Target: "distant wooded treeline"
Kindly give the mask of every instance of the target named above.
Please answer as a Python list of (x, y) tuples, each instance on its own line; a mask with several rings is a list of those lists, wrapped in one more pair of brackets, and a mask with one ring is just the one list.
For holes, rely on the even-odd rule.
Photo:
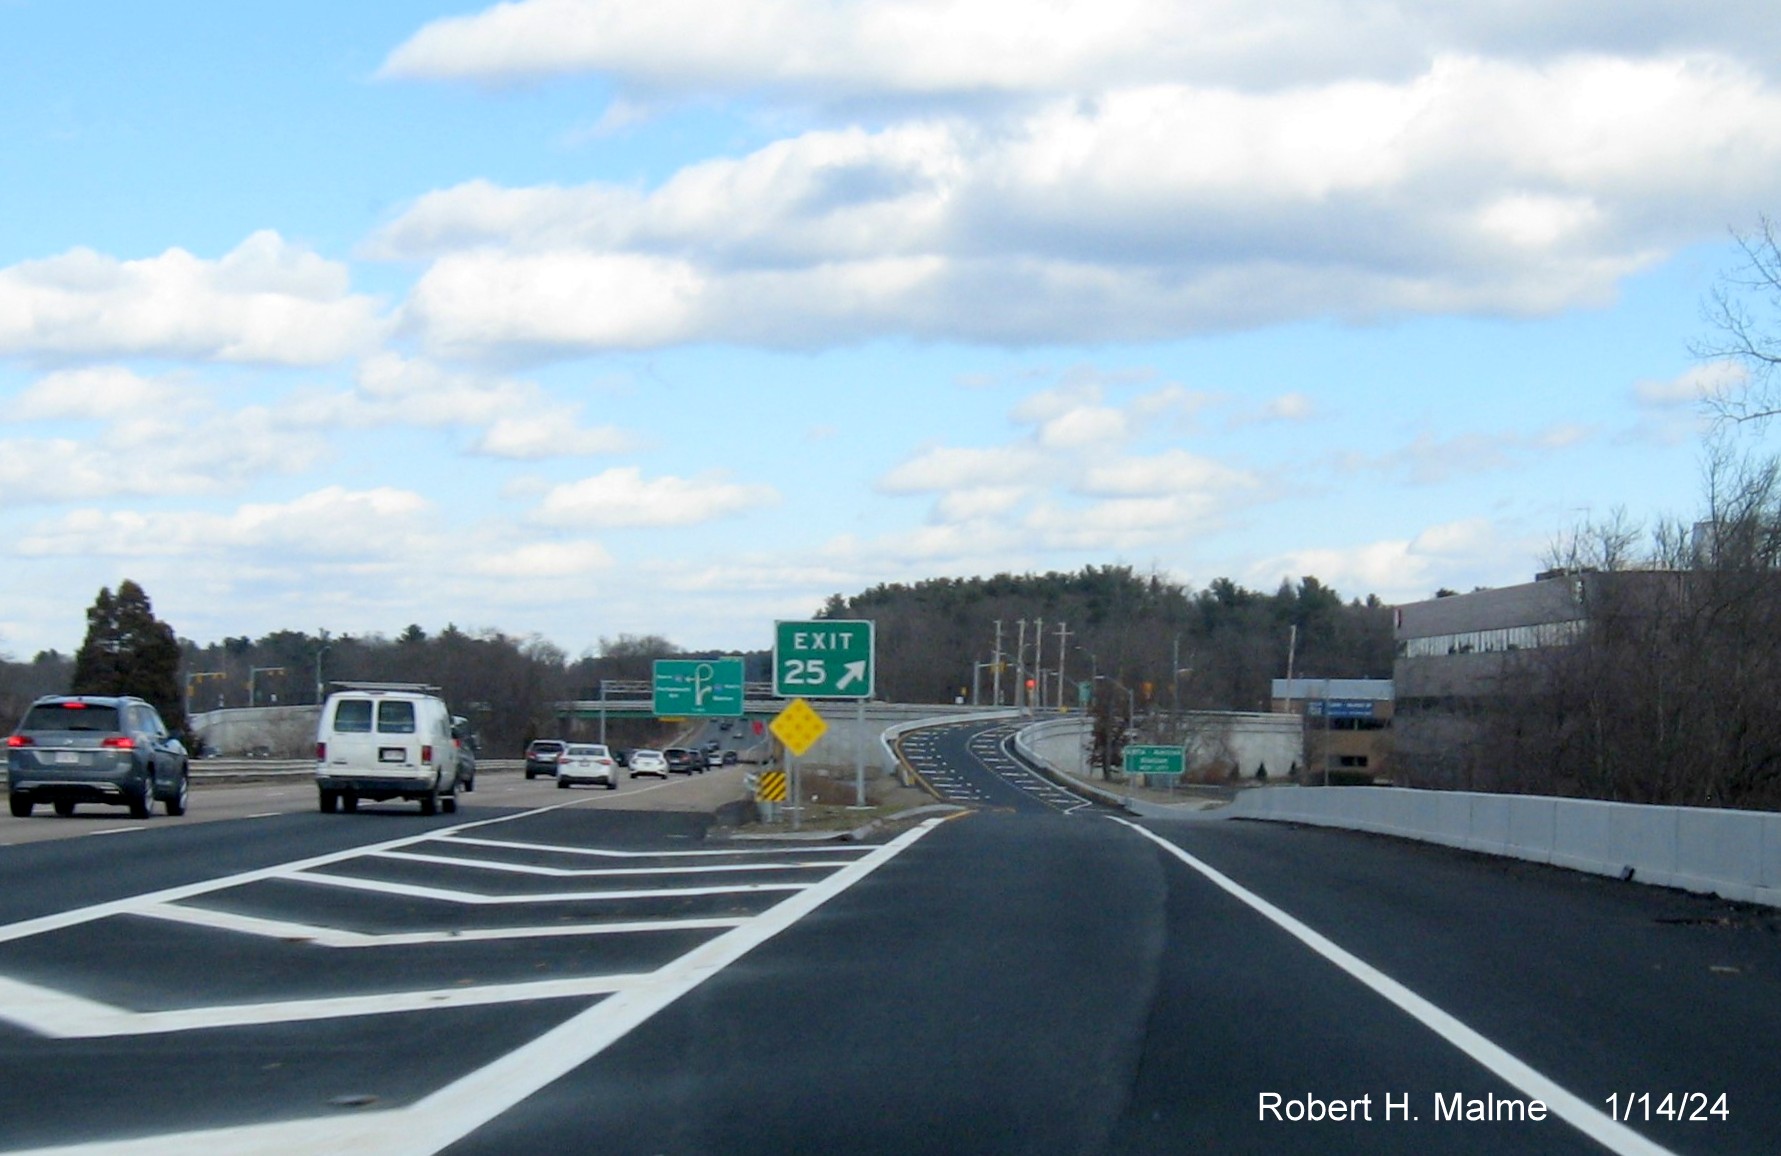
[[(1282, 585), (1270, 595), (1221, 579), (1200, 591), (1125, 567), (1108, 565), (1075, 572), (937, 580), (875, 587), (852, 597), (832, 596), (815, 616), (872, 619), (877, 623), (877, 694), (884, 700), (947, 703), (976, 692), (987, 704), (996, 678), (991, 663), (997, 619), (1003, 631), (1002, 701), (1013, 701), (1021, 620), (1028, 621), (1025, 670), (1038, 682), (1042, 666), (1048, 703), (1057, 701), (1061, 626), (1064, 703), (1077, 706), (1080, 684), (1102, 674), (1108, 687), (1127, 687), (1138, 704), (1172, 705), (1178, 687), (1182, 708), (1266, 709), (1270, 679), (1286, 674), (1288, 637), (1297, 626), (1296, 673), (1312, 677), (1389, 677), (1392, 659), (1391, 612), (1374, 598), (1346, 602), (1313, 577)], [(395, 637), (278, 631), (260, 638), (234, 637), (204, 645), (181, 639), (180, 684), (194, 713), (229, 706), (312, 703), (335, 680), (414, 682), (440, 686), (452, 708), (475, 718), (488, 754), (511, 757), (531, 738), (559, 733), (555, 703), (596, 696), (604, 679), (647, 680), (657, 657), (712, 655), (715, 651), (682, 649), (664, 637), (620, 635), (577, 659), (543, 639), (447, 627), (431, 635), (414, 624)], [(0, 662), (0, 710), (10, 726), (37, 694), (67, 692), (74, 674), (73, 658), (50, 651), (28, 662)], [(770, 678), (767, 653), (747, 654), (749, 680)], [(1034, 649), (1041, 618), (1045, 642)]]
[[(1287, 674), (1289, 640), (1296, 634), (1295, 674), (1311, 677), (1390, 677), (1393, 655), (1391, 612), (1375, 597), (1347, 602), (1313, 576), (1282, 584), (1273, 594), (1249, 590), (1221, 577), (1201, 591), (1125, 566), (1090, 567), (1077, 572), (930, 580), (912, 584), (881, 585), (852, 597), (832, 596), (821, 611), (825, 618), (869, 618), (877, 622), (878, 696), (899, 701), (947, 702), (959, 697), (989, 702), (995, 672), (976, 665), (993, 661), (996, 621), (1002, 623), (1003, 702), (1011, 701), (1023, 619), (1027, 645), (1022, 665), (1039, 690), (1035, 666), (1045, 671), (1045, 702), (1057, 702), (1060, 655), (1064, 704), (1075, 707), (1079, 690), (1097, 674), (1128, 688), (1137, 702), (1173, 706), (1177, 692), (1183, 709), (1267, 710), (1271, 679)], [(1043, 643), (1034, 642), (1043, 621)]]

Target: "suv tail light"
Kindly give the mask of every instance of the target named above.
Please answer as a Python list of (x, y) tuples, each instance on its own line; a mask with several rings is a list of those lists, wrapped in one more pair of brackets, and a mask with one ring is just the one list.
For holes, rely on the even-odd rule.
[(7, 746), (10, 748), (15, 748), (35, 745), (33, 740), (27, 736), (15, 734), (7, 737)]
[(421, 747), (421, 754), (420, 761), (424, 763), (431, 763), (433, 756), (433, 748), (431, 744), (426, 744)]
[(133, 738), (129, 736), (110, 736), (102, 740), (101, 747), (116, 749), (134, 749), (136, 744)]
[(319, 740), (315, 745), (315, 757), (317, 762), (325, 762), (327, 757), (327, 743)]

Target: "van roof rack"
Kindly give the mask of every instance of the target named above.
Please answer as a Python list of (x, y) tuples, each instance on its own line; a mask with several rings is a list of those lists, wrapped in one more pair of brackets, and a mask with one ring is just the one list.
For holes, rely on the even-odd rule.
[(414, 683), (352, 681), (332, 680), (329, 685), (347, 690), (374, 692), (406, 692), (438, 695), (442, 689), (437, 686)]

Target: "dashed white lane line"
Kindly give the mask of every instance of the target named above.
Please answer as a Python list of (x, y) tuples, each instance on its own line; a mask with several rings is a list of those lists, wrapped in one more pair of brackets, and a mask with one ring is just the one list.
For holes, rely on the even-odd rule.
[(1434, 1032), (1476, 1062), (1528, 1096), (1540, 1100), (1554, 1114), (1618, 1156), (1675, 1156), (1672, 1152), (1618, 1122), (1429, 1001), (1342, 948), (1313, 929), (1159, 835), (1125, 819), (1113, 818), (1151, 841)]

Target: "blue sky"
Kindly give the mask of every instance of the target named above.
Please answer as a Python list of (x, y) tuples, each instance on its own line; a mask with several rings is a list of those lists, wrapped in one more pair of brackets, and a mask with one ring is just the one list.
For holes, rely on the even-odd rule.
[(1685, 516), (1698, 502), (1701, 390), (1738, 383), (1690, 356), (1704, 296), (1737, 256), (1728, 236), (1781, 203), (1781, 109), (1774, 22), (1762, 5), (1526, 4), (1076, 2), (531, 0), (509, 5), (0, 2), (0, 551), (0, 652), (74, 647), (95, 590), (134, 577), (182, 635), (202, 641), (285, 628), (394, 633), (409, 623), (536, 634), (576, 654), (620, 633), (660, 633), (689, 648), (769, 646), (772, 622), (883, 581), (1125, 563), (1199, 586), (1223, 575), (1262, 589), (1303, 574), (1392, 601), (1527, 579), (1550, 540), (1583, 515)]

